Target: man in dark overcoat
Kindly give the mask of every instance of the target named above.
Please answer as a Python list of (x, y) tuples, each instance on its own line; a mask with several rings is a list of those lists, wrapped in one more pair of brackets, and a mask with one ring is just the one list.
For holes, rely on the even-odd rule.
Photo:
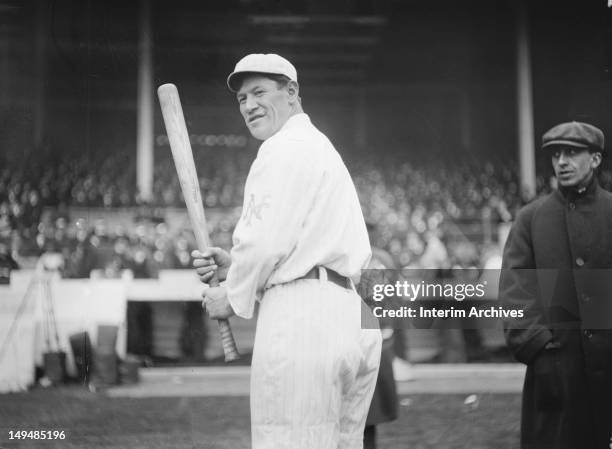
[(612, 437), (612, 194), (601, 188), (597, 180), (597, 172), (604, 155), (604, 136), (601, 130), (587, 123), (571, 122), (557, 125), (543, 135), (542, 148), (550, 154), (558, 188), (548, 195), (537, 199), (520, 210), (510, 232), (504, 251), (499, 294), (505, 308), (522, 310), (523, 318), (507, 318), (504, 323), (505, 336), (510, 349), (517, 360), (527, 365), (523, 394), (521, 429), (521, 448), (607, 449), (611, 447)]

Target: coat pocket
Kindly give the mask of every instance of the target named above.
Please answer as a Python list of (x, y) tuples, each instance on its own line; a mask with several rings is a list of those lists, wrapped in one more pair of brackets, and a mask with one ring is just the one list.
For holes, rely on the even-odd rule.
[(558, 349), (543, 349), (537, 356), (533, 363), (534, 381), (534, 396), (536, 408), (542, 410), (552, 410), (560, 408), (563, 402), (562, 393), (561, 365), (559, 357)]

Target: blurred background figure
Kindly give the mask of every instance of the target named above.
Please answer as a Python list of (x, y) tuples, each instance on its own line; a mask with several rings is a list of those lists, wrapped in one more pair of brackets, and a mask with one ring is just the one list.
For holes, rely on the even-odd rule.
[[(408, 362), (396, 356), (394, 344), (396, 338), (396, 331), (381, 320), (380, 325), (383, 338), (380, 365), (375, 389), (366, 421), (364, 432), (364, 449), (376, 449), (376, 441), (377, 425), (397, 419), (399, 407), (395, 381), (401, 379), (396, 379), (394, 373), (397, 369), (403, 380), (412, 379), (411, 367)], [(393, 282), (392, 278), (396, 276), (396, 265), (389, 253), (377, 248), (372, 248), (372, 256), (367, 270), (386, 270), (382, 276), (386, 283)], [(373, 226), (367, 225), (370, 235), (373, 231)], [(379, 279), (381, 273), (376, 273), (372, 278)], [(396, 366), (395, 360), (402, 360)]]
[(12, 255), (8, 244), (4, 241), (0, 241), (0, 284), (9, 284), (10, 282), (11, 271), (14, 270), (19, 269), (19, 265), (15, 260)]

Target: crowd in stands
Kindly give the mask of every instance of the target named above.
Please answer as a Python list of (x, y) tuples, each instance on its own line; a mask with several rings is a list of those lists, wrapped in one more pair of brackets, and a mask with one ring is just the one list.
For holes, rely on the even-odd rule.
[[(138, 196), (135, 179), (135, 161), (132, 155), (120, 153), (111, 155), (41, 158), (15, 165), (4, 164), (0, 171), (0, 241), (8, 243), (15, 255), (39, 255), (45, 252), (57, 252), (63, 255), (62, 271), (66, 277), (86, 277), (92, 268), (109, 276), (128, 267), (138, 276), (154, 276), (159, 269), (190, 267), (189, 253), (195, 243), (188, 229), (172, 229), (156, 211), (183, 206), (183, 201), (172, 160), (168, 154), (155, 156), (153, 201), (146, 203)], [(483, 265), (491, 239), (470, 239), (461, 230), (464, 223), (473, 223), (480, 229), (487, 223), (494, 225), (511, 221), (514, 213), (524, 202), (519, 186), (517, 165), (506, 161), (484, 161), (477, 159), (435, 160), (390, 154), (345, 158), (356, 185), (366, 220), (372, 227), (372, 245), (387, 250), (400, 266), (417, 266), (433, 238), (446, 245), (450, 265)], [(230, 247), (233, 227), (238, 218), (244, 184), (253, 156), (252, 152), (232, 150), (218, 151), (208, 150), (195, 153), (205, 208), (227, 210), (209, 223), (212, 241), (219, 246)], [(140, 219), (132, 226), (119, 226), (99, 220), (92, 222), (71, 218), (69, 210), (75, 208), (135, 208)], [(550, 187), (546, 175), (538, 176), (538, 192), (547, 191)], [(601, 176), (604, 184), (609, 185), (612, 177), (608, 171)]]
[[(492, 163), (475, 160), (451, 165), (448, 161), (411, 162), (398, 160), (395, 156), (359, 161), (351, 169), (359, 193), (366, 221), (375, 225), (376, 232), (371, 236), (373, 246), (385, 249), (392, 254), (400, 266), (416, 265), (426, 249), (427, 243), (435, 233), (441, 236), (445, 245), (452, 226), (459, 227), (464, 223), (475, 223), (480, 228), (483, 220), (497, 223), (511, 221), (513, 211), (522, 203), (516, 167), (509, 165), (496, 166)], [(462, 260), (463, 264), (479, 264), (478, 260)], [(473, 246), (478, 243), (463, 240), (466, 245)], [(473, 248), (472, 253), (478, 253), (478, 248)]]

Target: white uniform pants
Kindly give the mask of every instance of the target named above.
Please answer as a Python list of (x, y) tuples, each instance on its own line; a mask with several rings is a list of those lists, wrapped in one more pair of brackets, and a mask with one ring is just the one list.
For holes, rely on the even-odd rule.
[(322, 279), (303, 279), (273, 287), (267, 291), (260, 305), (251, 371), (251, 416), (253, 449), (361, 449), (365, 422), (376, 383), (381, 351), (381, 335), (378, 329), (361, 329), (361, 308), (365, 306), (355, 292)]

